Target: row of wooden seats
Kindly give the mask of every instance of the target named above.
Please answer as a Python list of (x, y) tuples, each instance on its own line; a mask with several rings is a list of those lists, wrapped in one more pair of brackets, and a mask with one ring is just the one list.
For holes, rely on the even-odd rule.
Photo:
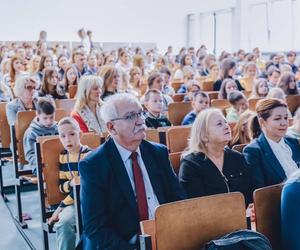
[[(176, 154), (176, 156), (174, 154), (174, 158), (175, 157), (177, 157), (177, 161), (179, 161), (180, 157), (179, 154)], [(176, 130), (176, 128), (171, 128), (174, 129)], [(28, 124), (30, 123), (29, 121)], [(57, 181), (56, 184), (57, 186)], [(177, 129), (179, 129), (178, 127)], [(189, 127), (188, 129), (190, 129)], [(48, 148), (50, 148), (49, 146)], [(51, 148), (53, 148), (52, 146)], [(41, 183), (40, 181), (39, 183)], [(20, 113), (21, 113), (21, 112), (20, 111)], [(182, 129), (182, 128), (181, 127), (181, 129)], [(25, 130), (24, 129), (24, 131), (25, 131)], [(172, 130), (171, 129), (171, 131), (172, 131)], [(189, 133), (188, 132), (188, 134), (189, 134)], [(175, 135), (175, 137), (176, 137), (176, 136)], [(170, 138), (171, 138), (171, 137), (170, 136)], [(169, 142), (169, 144), (170, 144), (170, 143)], [(170, 156), (170, 158), (171, 158), (171, 157)], [(58, 159), (58, 158), (57, 157), (57, 159)], [(175, 164), (174, 163), (174, 165), (175, 165)], [(47, 186), (47, 185), (46, 184), (46, 186)], [(51, 195), (50, 196), (51, 198)], [(47, 195), (47, 197), (48, 197), (48, 196)]]
[[(141, 222), (141, 229), (142, 233), (151, 235), (152, 249), (198, 249), (207, 242), (213, 239), (235, 230), (246, 228), (244, 199), (241, 193), (231, 193), (193, 199), (164, 205), (158, 207), (155, 214), (155, 220)], [(53, 136), (52, 138), (41, 138), (37, 144), (38, 168), (40, 199), (42, 211), (42, 218), (44, 238), (45, 244), (48, 244), (48, 233), (53, 232), (47, 223), (47, 220), (52, 214), (46, 211), (46, 204), (53, 205), (58, 204), (64, 197), (58, 189), (58, 155), (62, 149), (62, 145), (57, 137)], [(260, 190), (256, 190), (254, 197), (256, 216), (256, 230), (266, 235), (274, 245), (278, 247), (277, 243), (279, 238), (277, 237), (280, 232), (278, 214), (280, 214), (280, 200), (278, 206), (278, 189), (276, 185), (275, 192), (270, 194), (269, 188), (265, 188)], [(82, 143), (88, 145), (93, 148), (97, 147), (101, 142), (101, 138), (95, 139), (94, 135), (88, 134), (86, 138), (82, 138)], [(79, 208), (80, 210), (80, 206), (78, 198), (75, 194), (75, 205), (77, 209), (76, 221), (78, 236), (82, 229)], [(74, 189), (74, 193), (78, 195), (78, 186)], [(273, 202), (266, 202), (266, 197)], [(165, 229), (173, 227), (171, 231)], [(51, 150), (55, 147), (55, 151)]]
[[(66, 196), (59, 191), (58, 182), (59, 184), (59, 155), (63, 148), (58, 136), (48, 136), (44, 137), (39, 137), (36, 146), (37, 167), (38, 185), (39, 194), (40, 200), (41, 222), (43, 234), (44, 249), (49, 249), (48, 234), (54, 232), (52, 226), (48, 224), (47, 219), (52, 216), (53, 211), (49, 210), (49, 206), (57, 206)], [(80, 184), (75, 186), (74, 187), (74, 203), (76, 214), (76, 228), (77, 240), (79, 240), (82, 232), (82, 225), (80, 211), (80, 205), (79, 194)], [(105, 140), (102, 136), (92, 133), (83, 133), (81, 139), (81, 143), (88, 146), (93, 149), (97, 148)]]
[[(36, 111), (22, 111), (17, 113), (17, 117), (15, 125), (12, 125), (10, 130), (12, 147), (13, 162), (15, 178), (15, 192), (17, 203), (17, 217), (18, 221), (22, 228), (27, 228), (27, 224), (24, 222), (22, 214), (21, 188), (23, 184), (23, 179), (29, 180), (33, 179), (33, 183), (36, 184), (35, 178), (32, 178), (32, 172), (30, 169), (26, 170), (20, 170), (19, 163), (22, 167), (28, 163), (25, 158), (23, 143), (24, 134), (29, 125), (36, 115)], [(56, 109), (55, 118), (58, 122), (62, 118), (66, 116), (65, 110), (60, 109)]]
[[(163, 205), (158, 207), (155, 213), (155, 220), (141, 222), (141, 233), (151, 235), (151, 249), (198, 249), (209, 241), (232, 231), (242, 229), (246, 229), (246, 219), (243, 194), (237, 193), (230, 193), (187, 200)], [(53, 136), (46, 138), (39, 138), (36, 148), (36, 152), (38, 159), (38, 173), (40, 198), (45, 249), (48, 249), (48, 233), (53, 232), (51, 227), (47, 223), (47, 218), (51, 217), (51, 212), (46, 210), (46, 205), (56, 205), (65, 197), (60, 192), (57, 185), (59, 177), (58, 160), (58, 156), (62, 148), (58, 137)], [(256, 215), (256, 230), (262, 233), (268, 237), (274, 246), (277, 246), (280, 232), (280, 216), (278, 220), (278, 214), (280, 214), (280, 194), (278, 198), (280, 186), (261, 189), (254, 192), (254, 200)], [(82, 228), (80, 212), (80, 204), (77, 196), (80, 188), (76, 186), (74, 191), (75, 197), (77, 235), (77, 239), (79, 239)], [(86, 134), (81, 141), (92, 148), (96, 148), (101, 142), (101, 138), (91, 134)], [(166, 230), (171, 227), (173, 230)]]
[[(201, 249), (208, 242), (233, 231), (247, 228), (244, 198), (241, 193), (236, 192), (209, 196), (171, 203), (159, 206), (155, 212), (155, 219), (140, 222), (142, 235), (140, 237), (141, 245), (141, 249), (150, 250), (185, 249), (193, 250), (194, 249)], [(282, 185), (276, 185), (255, 190), (253, 197), (256, 216), (256, 231), (262, 233), (269, 239), (273, 249), (276, 250), (282, 249), (280, 238), (281, 233), (280, 220), (280, 204)]]

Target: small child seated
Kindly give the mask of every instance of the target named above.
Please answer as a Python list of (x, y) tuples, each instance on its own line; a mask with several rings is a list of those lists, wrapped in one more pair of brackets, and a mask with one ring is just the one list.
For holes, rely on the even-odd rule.
[(192, 103), (193, 110), (187, 114), (184, 118), (182, 122), (182, 125), (188, 125), (193, 123), (196, 118), (197, 114), (201, 112), (203, 110), (207, 108), (209, 108), (209, 96), (204, 92), (198, 91), (193, 94)]
[(153, 89), (151, 89), (146, 92), (144, 96), (144, 104), (147, 110), (146, 114), (146, 118), (145, 122), (147, 127), (151, 128), (155, 128), (162, 127), (171, 126), (171, 124), (169, 120), (168, 120), (166, 116), (162, 115), (163, 108), (163, 104), (162, 95), (160, 91)]
[(230, 91), (228, 98), (229, 102), (231, 103), (232, 107), (227, 110), (227, 114), (226, 118), (227, 122), (233, 123), (238, 122), (240, 116), (243, 112), (247, 110), (249, 106), (248, 101), (242, 92), (235, 90), (231, 92)]
[(191, 102), (193, 100), (193, 96), (195, 93), (200, 91), (201, 89), (199, 85), (196, 80), (193, 80), (189, 81), (189, 82), (187, 86), (187, 91), (188, 91), (186, 95), (185, 94), (183, 102)]
[(190, 66), (184, 66), (183, 69), (183, 83), (178, 90), (177, 93), (187, 93), (188, 89), (189, 81), (194, 80), (194, 76), (195, 74), (194, 69)]
[(55, 107), (52, 99), (43, 97), (38, 100), (36, 108), (36, 116), (31, 123), (27, 129), (24, 134), (23, 144), (24, 148), (25, 158), (29, 165), (32, 169), (34, 175), (36, 175), (36, 157), (35, 150), (34, 146), (38, 137), (43, 136), (55, 135), (58, 134), (57, 124), (54, 120), (55, 114)]
[(78, 123), (72, 117), (67, 117), (60, 120), (58, 127), (59, 137), (64, 149), (60, 154), (59, 159), (59, 190), (63, 193), (67, 195), (65, 199), (61, 201), (58, 207), (47, 222), (50, 224), (54, 224), (54, 229), (56, 230), (57, 246), (59, 250), (64, 249), (75, 249), (76, 238), (76, 234), (75, 212), (73, 202), (73, 192), (72, 187), (79, 182), (78, 162), (86, 156), (91, 150), (86, 146), (82, 146), (80, 143), (80, 138), (81, 132)]

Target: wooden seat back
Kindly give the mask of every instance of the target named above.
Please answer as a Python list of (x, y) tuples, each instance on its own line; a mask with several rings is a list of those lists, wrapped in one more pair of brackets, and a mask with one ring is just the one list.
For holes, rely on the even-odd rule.
[(182, 152), (177, 152), (175, 153), (170, 153), (169, 155), (169, 159), (171, 163), (175, 173), (177, 174), (175, 175), (178, 175), (180, 167), (180, 163), (181, 157)]
[[(43, 174), (45, 186), (45, 190), (47, 201), (49, 205), (55, 205), (60, 203), (60, 201), (64, 199), (65, 195), (61, 193), (58, 186), (59, 180), (59, 155), (63, 148), (58, 136), (49, 136), (47, 137), (39, 137), (38, 141), (40, 144), (41, 154), (41, 158), (43, 166)], [(97, 148), (101, 143), (101, 138), (99, 135), (92, 133), (87, 133), (82, 135), (81, 140), (81, 144), (86, 145), (93, 149)]]
[(219, 91), (207, 91), (206, 93), (208, 94), (210, 101), (210, 102), (215, 99), (219, 99), (218, 98)]
[(185, 115), (189, 113), (192, 109), (192, 107), (191, 102), (173, 102), (175, 103), (170, 103), (168, 106), (168, 118), (172, 125), (181, 125), (183, 118), (184, 120)]
[(256, 230), (264, 235), (269, 239), (273, 249), (278, 250), (282, 249), (281, 244), (281, 198), (282, 184), (275, 185), (266, 187), (258, 189), (254, 191), (254, 203), (256, 218)]
[(184, 96), (187, 94), (184, 93), (176, 93), (178, 94), (174, 94), (172, 97), (173, 101), (176, 102), (182, 102), (184, 100)]
[(254, 111), (256, 110), (256, 105), (259, 100), (264, 99), (262, 98), (255, 98), (253, 97), (248, 99), (249, 106), (249, 110)]
[(8, 122), (6, 112), (6, 102), (2, 102), (1, 104), (0, 102), (0, 131), (2, 148), (9, 148), (10, 146), (11, 139), (10, 136), (10, 131)]
[(201, 89), (203, 91), (213, 91), (213, 89), (214, 81), (210, 80), (205, 80), (204, 82), (200, 83)]
[(181, 152), (187, 147), (188, 143), (188, 139), (190, 135), (191, 127), (187, 126), (175, 126), (177, 127), (172, 127), (167, 130), (166, 134), (166, 138), (167, 146), (169, 150), (170, 153)]
[(156, 250), (156, 237), (155, 224), (155, 220), (145, 220), (140, 222), (141, 233), (144, 234), (151, 236), (151, 238), (152, 250)]
[(231, 105), (229, 101), (225, 99), (213, 99), (215, 100), (211, 100), (211, 107), (221, 109), (224, 114), (226, 114), (226, 109), (230, 107), (231, 107)]
[(32, 110), (34, 111), (21, 111), (17, 113), (17, 116), (15, 126), (15, 133), (16, 137), (18, 161), (22, 164), (24, 165), (28, 163), (27, 162), (25, 159), (25, 157), (23, 143), (24, 134), (31, 122), (35, 117), (36, 115), (36, 111)]
[(57, 99), (56, 101), (55, 99), (56, 108), (59, 109), (63, 109), (65, 111), (66, 115), (68, 115), (69, 116), (74, 108), (74, 107), (76, 100), (77, 99)]
[[(20, 163), (24, 165), (28, 163), (25, 159), (25, 157), (23, 143), (24, 134), (31, 122), (35, 117), (36, 115), (36, 111), (21, 111), (17, 113), (17, 116), (15, 126), (15, 133), (16, 137), (17, 149), (18, 159)], [(56, 109), (55, 114), (55, 120), (58, 121), (62, 118), (66, 116), (65, 111), (61, 109)]]
[(228, 193), (224, 194), (220, 194), (181, 201), (158, 206), (155, 212), (155, 224), (156, 246), (158, 250), (177, 249), (181, 249), (198, 250), (205, 246), (206, 243), (221, 236), (233, 231), (247, 228), (246, 221), (245, 203), (243, 195), (240, 193)]
[(286, 98), (286, 102), (291, 113), (293, 114), (297, 109), (300, 105), (300, 95), (287, 95)]
[(253, 88), (253, 79), (245, 77), (244, 77), (240, 79), (240, 81), (245, 90), (246, 91), (251, 92)]
[(76, 85), (71, 85), (68, 87), (69, 95), (70, 100), (71, 99), (75, 98), (77, 91), (78, 86)]
[(146, 140), (158, 143), (160, 143), (159, 134), (157, 129), (152, 129), (148, 128), (147, 130), (146, 128)]

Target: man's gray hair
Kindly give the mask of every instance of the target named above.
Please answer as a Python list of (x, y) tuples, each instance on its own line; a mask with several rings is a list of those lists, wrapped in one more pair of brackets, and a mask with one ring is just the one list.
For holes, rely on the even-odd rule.
[(139, 101), (133, 94), (125, 93), (118, 93), (120, 94), (115, 94), (107, 98), (107, 99), (101, 107), (101, 117), (104, 121), (106, 123), (111, 121), (114, 119), (119, 118), (118, 107), (119, 107), (125, 103), (132, 104), (137, 104), (141, 105)]

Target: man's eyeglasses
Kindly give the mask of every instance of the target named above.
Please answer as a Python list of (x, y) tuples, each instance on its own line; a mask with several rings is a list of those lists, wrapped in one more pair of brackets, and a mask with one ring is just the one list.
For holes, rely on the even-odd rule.
[(124, 117), (116, 118), (111, 120), (111, 121), (120, 120), (132, 121), (136, 121), (140, 118), (145, 119), (145, 112), (143, 111), (142, 111), (135, 113), (131, 113), (127, 115)]

